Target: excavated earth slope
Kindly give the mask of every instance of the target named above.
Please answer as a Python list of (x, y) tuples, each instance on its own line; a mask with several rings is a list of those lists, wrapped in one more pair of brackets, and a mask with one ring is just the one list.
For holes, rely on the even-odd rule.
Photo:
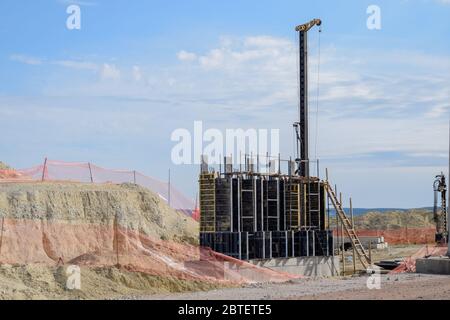
[(171, 240), (187, 242), (195, 244), (198, 237), (198, 223), (189, 217), (168, 207), (164, 201), (147, 189), (131, 184), (114, 185), (110, 184), (99, 185), (95, 184), (60, 183), (6, 183), (0, 185), (0, 218), (41, 221), (48, 223), (61, 222), (112, 226), (116, 220), (121, 227), (141, 232), (146, 235), (165, 240)]
[[(164, 201), (147, 189), (131, 184), (114, 185), (110, 184), (50, 183), (24, 183), (0, 183), (0, 299), (63, 299), (106, 298), (133, 292), (145, 292), (150, 293), (208, 289), (219, 285), (198, 280), (195, 276), (190, 277), (177, 258), (181, 255), (185, 260), (186, 249), (195, 250), (198, 240), (198, 223), (189, 217), (168, 207)], [(82, 290), (67, 291), (64, 274), (65, 266), (76, 264), (82, 268)], [(114, 266), (120, 263), (119, 270)]]

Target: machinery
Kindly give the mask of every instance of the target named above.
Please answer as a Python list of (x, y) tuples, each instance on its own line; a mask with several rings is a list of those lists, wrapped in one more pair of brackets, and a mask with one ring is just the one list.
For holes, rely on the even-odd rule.
[(308, 132), (309, 128), (308, 123), (308, 55), (307, 32), (316, 25), (320, 27), (323, 22), (319, 19), (314, 19), (309, 22), (298, 26), (294, 29), (299, 33), (299, 103), (299, 122), (294, 122), (294, 127), (296, 132), (297, 144), (297, 155), (296, 159), (297, 167), (296, 174), (305, 177), (309, 177), (309, 153), (308, 140), (309, 142)]
[[(256, 168), (254, 164), (254, 155), (245, 155), (245, 168), (233, 166), (232, 156), (225, 157), (223, 169), (210, 168), (206, 157), (202, 157), (201, 171), (199, 178), (200, 224), (200, 245), (242, 260), (260, 260), (277, 258), (307, 257), (311, 256), (334, 257), (335, 241), (330, 224), (330, 215), (327, 209), (327, 198), (336, 209), (336, 220), (340, 220), (341, 234), (345, 231), (364, 268), (372, 263), (357, 235), (352, 222), (347, 216), (342, 205), (342, 196), (333, 189), (327, 179), (320, 180), (318, 159), (316, 163), (317, 175), (311, 175), (308, 142), (308, 48), (307, 33), (315, 26), (321, 27), (322, 23), (321, 19), (314, 19), (309, 22), (298, 26), (294, 29), (299, 33), (299, 121), (293, 124), (296, 137), (296, 151), (295, 160), (270, 157), (268, 170), (259, 171), (259, 155), (256, 155)], [(281, 163), (287, 163), (287, 170), (281, 170)]]
[[(447, 189), (445, 176), (442, 172), (441, 174), (436, 176), (433, 186), (434, 192), (434, 200), (433, 217), (436, 224), (436, 231), (435, 240), (437, 243), (444, 244), (448, 242), (447, 216), (447, 204), (446, 197)], [(440, 207), (438, 207), (438, 201), (439, 193), (441, 198)]]

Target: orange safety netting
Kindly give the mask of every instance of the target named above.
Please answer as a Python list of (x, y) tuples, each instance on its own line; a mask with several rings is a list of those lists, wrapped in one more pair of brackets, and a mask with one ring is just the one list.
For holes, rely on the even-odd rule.
[(400, 228), (402, 229), (388, 230), (357, 230), (358, 236), (384, 237), (384, 241), (390, 244), (429, 244), (435, 242), (435, 236), (436, 228)]
[(427, 246), (429, 245), (423, 247), (411, 256), (403, 260), (400, 265), (390, 272), (391, 273), (416, 272), (416, 259), (423, 258), (433, 256), (441, 256), (446, 255), (448, 249), (446, 245), (444, 246), (435, 245), (433, 246)]
[(202, 248), (198, 246), (153, 238), (131, 229), (124, 228), (112, 222), (108, 225), (67, 222), (53, 222), (30, 219), (15, 219), (3, 218), (0, 222), (1, 231), (0, 236), (0, 264), (40, 264), (52, 266), (59, 265), (73, 265), (95, 267), (119, 266), (126, 270), (146, 273), (151, 275), (189, 280), (195, 280), (215, 282), (243, 283), (266, 282), (282, 282), (297, 278), (297, 276), (264, 268), (217, 253), (208, 248)]
[(196, 208), (193, 200), (186, 197), (176, 188), (171, 183), (169, 193), (169, 183), (145, 175), (137, 171), (115, 170), (102, 168), (91, 163), (73, 162), (67, 162), (47, 160), (42, 164), (31, 168), (18, 170), (0, 170), (0, 182), (42, 181), (68, 181), (88, 183), (134, 183), (147, 188), (159, 195), (166, 202), (170, 201), (169, 205), (173, 208), (181, 211), (188, 215), (192, 216)]

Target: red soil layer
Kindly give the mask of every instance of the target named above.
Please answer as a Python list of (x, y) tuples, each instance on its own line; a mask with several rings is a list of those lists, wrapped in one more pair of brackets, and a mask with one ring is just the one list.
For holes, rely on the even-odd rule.
[(47, 265), (70, 264), (89, 266), (120, 266), (128, 270), (143, 272), (147, 274), (185, 279), (218, 282), (242, 283), (261, 282), (279, 282), (291, 280), (298, 277), (292, 275), (261, 268), (248, 263), (219, 254), (208, 249), (196, 246), (157, 239), (145, 235), (137, 231), (120, 227), (113, 224), (105, 225), (42, 221), (22, 219), (5, 219), (0, 220), (3, 225), (3, 231), (0, 235), (0, 263), (15, 264), (43, 264)]

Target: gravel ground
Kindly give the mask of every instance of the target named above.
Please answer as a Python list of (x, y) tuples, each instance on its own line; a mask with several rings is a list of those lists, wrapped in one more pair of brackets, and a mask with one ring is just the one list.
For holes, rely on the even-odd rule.
[(177, 294), (138, 296), (127, 296), (122, 299), (151, 300), (159, 299), (164, 300), (265, 300), (288, 299), (330, 299), (334, 300), (347, 299), (450, 299), (450, 276), (410, 274), (399, 274), (397, 275), (381, 275), (381, 289), (368, 289), (366, 285), (369, 276), (339, 278), (303, 279), (281, 284), (270, 284), (252, 285), (240, 288), (221, 289), (204, 292), (193, 292)]

